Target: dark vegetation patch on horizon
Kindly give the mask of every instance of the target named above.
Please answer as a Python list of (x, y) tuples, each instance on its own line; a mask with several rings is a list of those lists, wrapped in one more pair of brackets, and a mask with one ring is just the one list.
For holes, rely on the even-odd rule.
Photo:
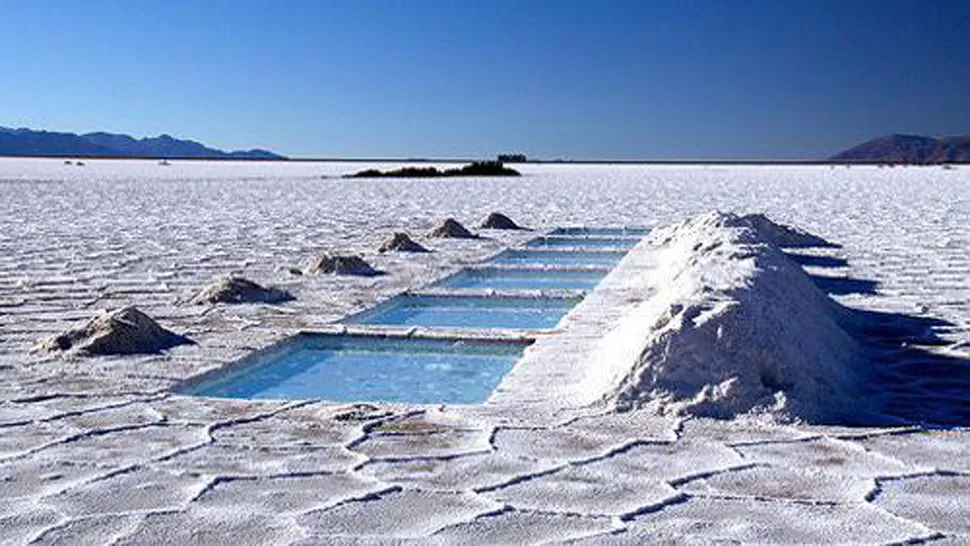
[(344, 178), (432, 178), (478, 176), (522, 176), (519, 172), (506, 166), (500, 161), (480, 161), (458, 168), (440, 170), (435, 167), (405, 167), (393, 170), (383, 171), (376, 169), (368, 169), (344, 176)]

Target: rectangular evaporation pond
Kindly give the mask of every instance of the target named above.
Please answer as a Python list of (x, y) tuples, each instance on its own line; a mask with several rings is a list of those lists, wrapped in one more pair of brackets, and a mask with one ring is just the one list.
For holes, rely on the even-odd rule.
[(628, 249), (632, 248), (639, 242), (640, 238), (596, 237), (542, 237), (527, 241), (526, 247), (543, 248), (617, 249)]
[(583, 236), (589, 236), (612, 237), (623, 236), (642, 237), (650, 232), (650, 228), (603, 228), (581, 227), (569, 227), (565, 228), (557, 228), (549, 234), (556, 235)]
[(231, 367), (211, 373), (177, 390), (182, 394), (228, 398), (257, 399), (319, 399), (342, 402), (393, 402), (426, 404), (441, 403), (473, 404), (485, 401), (503, 377), (512, 367), (530, 342), (489, 340), (468, 340), (317, 334), (301, 334), (269, 349), (252, 354)]
[(606, 274), (606, 270), (567, 270), (496, 268), (482, 268), (480, 269), (464, 269), (433, 284), (433, 287), (458, 289), (465, 288), (507, 290), (554, 290), (559, 289), (588, 290), (594, 288)]
[(379, 325), (396, 325), (426, 327), (523, 329), (529, 330), (554, 328), (562, 317), (578, 302), (579, 298), (486, 297), (464, 296), (399, 295), (367, 311), (349, 317), (342, 322), (349, 323)]
[(574, 265), (616, 265), (625, 255), (625, 251), (582, 251), (509, 249), (502, 252), (490, 259), (490, 263), (509, 265), (548, 265), (553, 266)]

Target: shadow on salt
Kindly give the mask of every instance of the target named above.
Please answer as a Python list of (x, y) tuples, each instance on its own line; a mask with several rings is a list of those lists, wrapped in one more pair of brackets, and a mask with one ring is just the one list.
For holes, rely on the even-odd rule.
[(948, 347), (955, 344), (940, 337), (939, 331), (956, 327), (952, 323), (938, 318), (872, 311), (864, 311), (843, 307), (848, 318), (842, 326), (866, 351), (870, 363), (868, 391), (883, 413), (901, 420), (929, 426), (970, 426), (970, 358)]
[[(868, 395), (876, 401), (876, 406), (886, 415), (904, 422), (934, 427), (970, 426), (970, 358), (950, 348), (955, 344), (940, 337), (939, 332), (957, 327), (952, 323), (935, 317), (853, 309), (840, 305), (845, 317), (841, 326), (864, 348), (869, 359)], [(865, 279), (816, 275), (808, 275), (818, 288), (829, 295), (876, 294), (877, 281)], [(814, 256), (785, 252), (786, 256), (802, 266), (839, 268), (847, 265), (847, 261), (838, 257)], [(859, 424), (871, 424), (868, 418), (861, 416)]]

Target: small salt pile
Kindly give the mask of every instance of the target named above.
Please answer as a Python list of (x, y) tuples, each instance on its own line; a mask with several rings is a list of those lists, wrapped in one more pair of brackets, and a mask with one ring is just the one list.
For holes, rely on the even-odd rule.
[(396, 232), (386, 240), (379, 246), (378, 251), (382, 253), (393, 251), (400, 252), (417, 252), (422, 253), (431, 252), (427, 248), (412, 240), (406, 233), (400, 232)]
[(94, 317), (82, 326), (44, 340), (36, 347), (34, 351), (98, 355), (119, 355), (149, 353), (156, 353), (178, 345), (194, 343), (187, 338), (165, 329), (147, 315), (134, 307), (126, 307), (112, 312), (104, 312)]
[(339, 275), (372, 276), (381, 274), (360, 257), (355, 255), (340, 255), (322, 254), (312, 258), (305, 271), (309, 274), (332, 274)]
[(215, 281), (202, 289), (189, 302), (198, 305), (221, 303), (233, 304), (254, 303), (279, 303), (295, 299), (289, 292), (272, 287), (264, 287), (250, 280), (241, 277), (229, 276)]
[(472, 233), (458, 222), (452, 218), (447, 218), (440, 222), (425, 235), (430, 238), (462, 238), (466, 239), (477, 238), (477, 236)]

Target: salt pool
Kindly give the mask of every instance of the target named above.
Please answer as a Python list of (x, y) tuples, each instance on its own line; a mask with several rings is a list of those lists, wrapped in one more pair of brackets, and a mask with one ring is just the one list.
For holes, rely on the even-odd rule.
[(501, 252), (488, 261), (494, 264), (526, 265), (614, 265), (620, 261), (626, 253), (622, 251), (577, 251), (555, 250), (534, 250), (511, 249)]
[(210, 374), (188, 384), (179, 390), (182, 394), (226, 398), (259, 399), (318, 399), (343, 402), (375, 401), (428, 404), (433, 403), (473, 404), (485, 401), (530, 342), (520, 341), (364, 336), (329, 334), (301, 334), (265, 350), (252, 354), (235, 365)]
[(462, 270), (433, 284), (437, 288), (467, 288), (509, 290), (546, 290), (563, 289), (586, 290), (594, 288), (607, 273), (606, 269), (555, 269), (493, 268), (470, 268)]
[(549, 233), (553, 235), (586, 236), (611, 237), (625, 236), (640, 237), (649, 233), (650, 229), (646, 228), (633, 227), (627, 228), (606, 228), (584, 227), (565, 227), (555, 229)]
[(641, 239), (635, 238), (607, 237), (571, 237), (549, 236), (547, 237), (539, 237), (531, 240), (526, 243), (526, 247), (535, 248), (565, 248), (588, 249), (622, 249), (627, 250), (634, 247)]
[[(178, 392), (203, 396), (252, 399), (318, 399), (342, 402), (475, 403), (484, 402), (531, 341), (508, 342), (499, 340), (395, 337), (377, 334), (300, 334), (187, 384)], [(509, 249), (488, 260), (496, 264), (541, 265), (546, 267), (468, 267), (431, 285), (440, 289), (473, 288), (515, 290), (592, 289), (625, 254), (639, 240), (622, 233), (609, 237), (569, 237), (541, 236), (529, 242), (527, 246), (547, 249)], [(485, 296), (422, 294), (405, 293), (342, 320), (344, 324), (474, 329), (553, 330), (582, 297)]]
[(580, 298), (496, 297), (412, 295), (400, 295), (364, 312), (349, 317), (341, 322), (359, 324), (382, 325), (401, 325), (427, 327), (489, 328), (534, 330), (554, 328), (562, 317), (578, 302)]

